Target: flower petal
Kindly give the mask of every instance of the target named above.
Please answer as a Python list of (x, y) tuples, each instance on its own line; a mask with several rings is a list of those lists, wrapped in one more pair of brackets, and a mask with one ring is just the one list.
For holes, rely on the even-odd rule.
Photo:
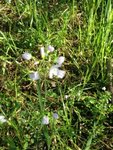
[(45, 47), (41, 47), (40, 50), (41, 57), (44, 58), (46, 55), (44, 48)]
[(53, 117), (54, 119), (58, 119), (59, 117), (57, 113), (53, 113)]
[(44, 125), (48, 125), (49, 123), (49, 117), (48, 116), (44, 116), (42, 120), (42, 124)]
[(62, 64), (65, 60), (65, 57), (63, 56), (61, 56), (57, 58), (57, 63), (59, 66), (60, 68)]
[(57, 73), (57, 77), (61, 79), (64, 78), (66, 72), (62, 70), (59, 69)]
[(23, 54), (22, 53), (22, 58), (26, 60), (30, 60), (32, 57), (32, 55), (30, 53), (26, 52)]
[(39, 72), (31, 72), (33, 73), (29, 74), (30, 79), (35, 80), (39, 80), (40, 78), (39, 74), (37, 73)]
[(54, 51), (54, 47), (50, 45), (49, 45), (47, 50), (50, 52), (53, 52)]
[(52, 76), (57, 76), (58, 72), (58, 65), (53, 65), (50, 69), (49, 74), (49, 78), (52, 79), (54, 77)]
[(2, 123), (7, 122), (7, 121), (3, 115), (0, 115), (0, 122)]

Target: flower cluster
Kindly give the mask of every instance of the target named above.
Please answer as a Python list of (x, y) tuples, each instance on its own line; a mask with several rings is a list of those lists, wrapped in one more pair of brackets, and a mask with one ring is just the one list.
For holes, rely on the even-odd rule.
[[(63, 56), (59, 56), (61, 57), (58, 57), (56, 61), (56, 65), (54, 65), (50, 68), (49, 73), (49, 78), (51, 79), (55, 76), (58, 78), (62, 79), (63, 78), (64, 78), (66, 72), (63, 70), (59, 69), (62, 65), (65, 60), (65, 57)], [(54, 51), (54, 47), (50, 45), (49, 45), (46, 50), (46, 52), (44, 47), (42, 47), (40, 49), (40, 53), (42, 58), (44, 58), (49, 52), (53, 52)], [(29, 76), (31, 80), (36, 81), (34, 80), (39, 80), (40, 78), (39, 73), (36, 71), (34, 71), (30, 73)], [(22, 54), (22, 58), (25, 60), (30, 60), (32, 57), (33, 56), (29, 53), (27, 52), (25, 52)]]
[[(65, 60), (65, 57), (63, 56), (61, 56), (57, 58), (56, 63), (57, 64), (55, 64), (50, 68), (49, 73), (49, 77), (51, 80), (54, 76), (61, 79), (64, 77), (66, 72), (65, 71), (60, 69), (60, 68)], [(48, 54), (49, 53), (50, 53), (54, 51), (54, 47), (50, 45), (45, 49), (46, 48), (42, 47), (40, 49), (40, 53), (42, 58), (45, 58)], [(29, 74), (29, 78), (33, 80), (33, 81), (41, 79), (40, 78), (39, 73), (36, 71), (34, 71)], [(32, 59), (32, 55), (30, 53), (26, 52), (25, 51), (22, 55), (22, 58), (25, 60), (30, 61), (28, 60)], [(48, 125), (49, 123), (49, 117), (45, 115), (46, 116), (43, 116), (42, 120), (42, 124), (44, 125)], [(59, 117), (57, 113), (53, 113), (53, 119), (56, 119), (56, 121)], [(33, 63), (36, 65), (39, 63), (37, 62)]]
[(49, 78), (52, 79), (53, 77), (54, 76), (55, 76), (61, 79), (64, 77), (66, 72), (58, 68), (61, 67), (65, 59), (65, 57), (61, 56), (57, 58), (56, 65), (53, 65), (50, 69), (49, 74)]

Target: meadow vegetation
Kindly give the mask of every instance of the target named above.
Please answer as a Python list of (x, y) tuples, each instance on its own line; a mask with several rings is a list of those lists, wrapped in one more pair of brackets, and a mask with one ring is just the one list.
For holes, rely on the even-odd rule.
[[(0, 150), (83, 150), (113, 150), (113, 67), (113, 0), (2, 0), (0, 3)], [(51, 70), (53, 74), (49, 74)]]

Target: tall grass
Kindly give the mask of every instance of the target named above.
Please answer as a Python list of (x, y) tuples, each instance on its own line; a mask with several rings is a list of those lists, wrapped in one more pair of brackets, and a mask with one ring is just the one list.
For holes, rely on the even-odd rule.
[[(22, 150), (36, 149), (41, 150), (45, 149), (58, 150), (74, 150), (113, 149), (113, 141), (112, 134), (113, 119), (112, 115), (113, 107), (111, 99), (113, 95), (112, 86), (112, 76), (113, 72), (112, 61), (113, 49), (112, 51), (113, 39), (113, 33), (112, 29), (113, 23), (113, 2), (110, 0), (106, 1), (100, 0), (83, 0), (79, 1), (75, 0), (58, 0), (53, 1), (33, 0), (12, 0), (11, 3), (5, 0), (0, 2), (0, 84), (0, 115), (3, 115), (7, 120), (7, 122), (0, 121), (0, 149), (3, 150)], [(66, 75), (62, 80), (55, 77), (53, 79), (49, 79), (48, 75), (50, 69), (53, 64), (56, 64), (56, 59), (60, 56), (65, 56), (65, 61), (60, 69), (66, 71)], [(46, 50), (48, 45), (54, 46), (55, 50), (54, 52), (48, 54), (45, 58), (41, 58), (40, 49), (43, 45)], [(40, 79), (37, 81), (31, 81), (28, 74), (32, 71), (38, 71), (40, 75)], [(22, 59), (22, 54), (27, 51), (33, 55), (32, 59), (28, 61)], [(44, 116), (49, 117), (49, 124), (43, 124), (42, 120)], [(53, 113), (57, 113), (58, 117), (56, 120), (53, 116)]]

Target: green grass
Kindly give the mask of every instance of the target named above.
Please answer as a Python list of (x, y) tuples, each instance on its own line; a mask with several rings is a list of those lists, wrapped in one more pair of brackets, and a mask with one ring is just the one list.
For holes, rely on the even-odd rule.
[[(0, 150), (42, 150), (46, 149), (51, 150), (112, 150), (113, 148), (113, 95), (113, 12), (113, 4), (112, 0), (49, 0), (45, 1), (41, 0), (12, 0), (10, 4), (4, 0), (0, 2), (0, 115), (4, 115), (8, 122), (0, 123)], [(65, 77), (62, 79), (54, 78), (50, 80), (48, 76), (50, 67), (54, 64), (58, 56), (65, 56), (65, 61), (60, 69), (67, 71)], [(40, 51), (40, 47), (46, 47), (49, 45), (54, 46), (55, 50), (54, 52), (48, 54), (45, 58), (41, 58)], [(29, 73), (32, 71), (38, 71), (40, 75), (40, 80), (36, 81), (29, 80)], [(32, 59), (27, 61), (22, 59), (22, 54), (26, 51), (32, 54)], [(49, 117), (49, 125), (42, 125), (42, 119), (45, 115)], [(54, 112), (58, 113), (59, 118), (55, 120), (52, 116)], [(106, 86), (106, 91), (101, 89)], [(38, 62), (38, 64), (34, 66), (34, 62)]]

